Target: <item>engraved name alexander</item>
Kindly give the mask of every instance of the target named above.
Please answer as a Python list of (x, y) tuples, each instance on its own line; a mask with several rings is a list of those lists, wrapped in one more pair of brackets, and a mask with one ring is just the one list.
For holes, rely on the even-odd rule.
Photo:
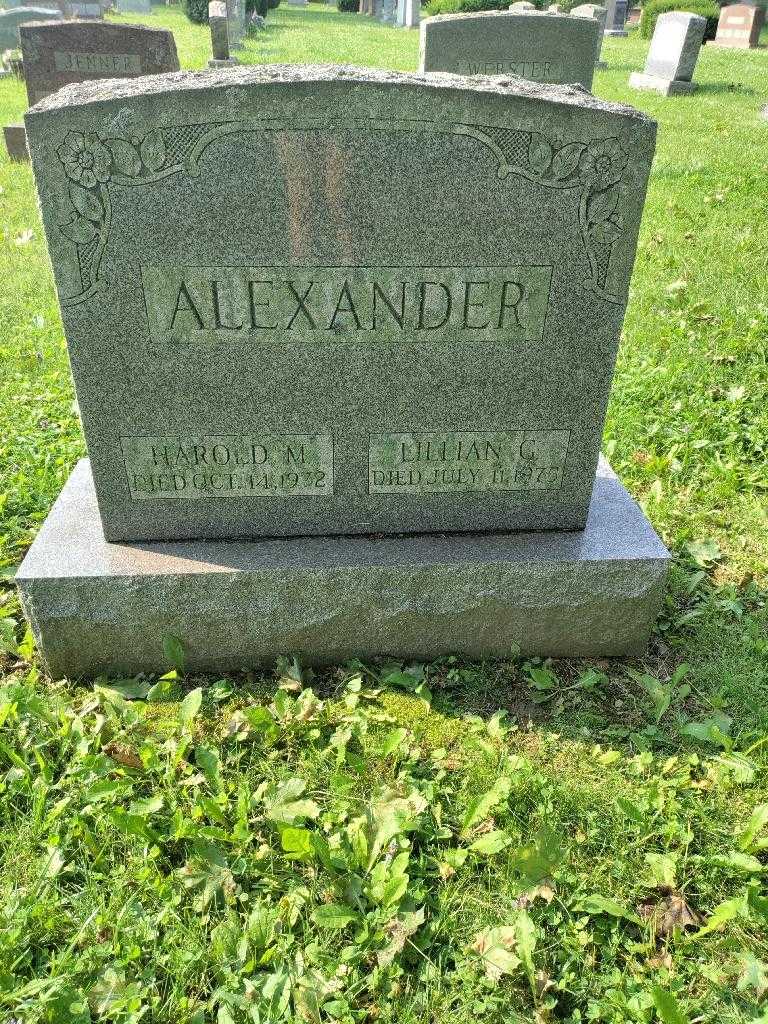
[(555, 489), (561, 487), (570, 434), (568, 430), (511, 430), (513, 431), (388, 433), (372, 435), (369, 440), (369, 492), (382, 494), (533, 490)]
[(84, 52), (54, 51), (54, 66), (57, 71), (63, 72), (100, 73), (107, 72), (137, 74), (142, 74), (141, 58), (138, 54), (82, 53)]
[(473, 75), (489, 75), (512, 74), (531, 80), (544, 82), (561, 80), (563, 76), (563, 63), (544, 59), (516, 59), (496, 58), (483, 60), (467, 60), (461, 62), (461, 69), (462, 73)]
[(141, 266), (141, 277), (151, 336), (154, 341), (210, 341), (237, 338), (263, 340), (359, 340), (378, 336), (390, 339), (432, 340), (443, 335), (489, 341), (541, 340), (548, 306), (552, 274), (552, 266), (460, 267), (331, 267), (297, 268), (285, 267), (221, 268)]
[(165, 498), (188, 498), (307, 495), (312, 496), (332, 496), (334, 484), (333, 441), (331, 435), (210, 435), (206, 436), (153, 436), (125, 437), (121, 439), (124, 459), (131, 497), (138, 500)]

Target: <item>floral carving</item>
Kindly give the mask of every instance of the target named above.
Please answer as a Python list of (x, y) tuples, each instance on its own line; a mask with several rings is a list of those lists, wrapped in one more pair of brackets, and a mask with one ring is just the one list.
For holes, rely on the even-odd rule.
[[(620, 182), (628, 163), (628, 155), (617, 138), (596, 139), (587, 143), (572, 142), (557, 146), (540, 133), (527, 134), (527, 147), (521, 147), (519, 139), (510, 141), (508, 131), (502, 129), (499, 142), (494, 136), (495, 129), (478, 130), (467, 126), (462, 131), (484, 143), (495, 155), (499, 162), (498, 176), (502, 179), (512, 176), (521, 177), (547, 188), (579, 190), (578, 221), (582, 242), (589, 265), (589, 275), (583, 284), (607, 301), (615, 303), (620, 300), (606, 288), (606, 277), (612, 249), (623, 228), (623, 220), (618, 210), (622, 192)], [(511, 160), (506, 153), (509, 149), (515, 152)]]
[[(69, 195), (73, 209), (71, 219), (59, 227), (62, 233), (77, 247), (82, 283), (81, 291), (63, 304), (76, 305), (107, 285), (99, 270), (109, 236), (111, 217), (110, 186), (143, 186), (184, 170), (193, 177), (200, 173), (199, 160), (209, 144), (225, 136), (247, 132), (284, 130), (264, 121), (253, 120), (207, 125), (190, 125), (149, 131), (143, 138), (101, 137), (95, 133), (69, 132), (57, 152), (69, 182)], [(610, 303), (620, 301), (606, 285), (612, 250), (624, 226), (619, 210), (622, 193), (621, 180), (630, 158), (618, 138), (595, 139), (588, 142), (568, 142), (560, 145), (540, 133), (526, 132), (513, 128), (480, 128), (470, 125), (433, 125), (425, 130), (432, 132), (446, 132), (472, 137), (492, 151), (498, 162), (498, 178), (520, 176), (542, 187), (579, 191), (577, 219), (589, 270), (583, 284)], [(409, 122), (396, 129), (392, 123), (364, 120), (339, 123), (339, 127), (352, 125), (370, 130), (414, 130)], [(166, 135), (175, 137), (179, 158), (170, 158)], [(295, 129), (328, 127), (327, 122), (296, 124)]]
[[(166, 166), (167, 154), (162, 133), (155, 128), (143, 138), (101, 138), (95, 133), (69, 132), (57, 152), (69, 182), (69, 197), (74, 211), (70, 220), (58, 226), (62, 234), (75, 244), (80, 258), (86, 248), (89, 255), (86, 268), (87, 278), (80, 293), (63, 302), (67, 305), (77, 304), (103, 288), (106, 283), (99, 273), (111, 222), (111, 203), (108, 184), (132, 185), (147, 184), (182, 170), (181, 164)], [(81, 257), (81, 277), (83, 270), (83, 261)]]
[(64, 166), (67, 175), (72, 181), (80, 183), (84, 188), (91, 188), (98, 183), (106, 183), (110, 176), (111, 156), (109, 150), (104, 146), (95, 133), (84, 134), (70, 131), (57, 153)]

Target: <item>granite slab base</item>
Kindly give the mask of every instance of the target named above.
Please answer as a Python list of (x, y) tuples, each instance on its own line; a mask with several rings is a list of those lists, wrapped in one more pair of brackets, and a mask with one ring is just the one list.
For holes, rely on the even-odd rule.
[(631, 73), (629, 81), (630, 87), (644, 91), (654, 91), (664, 96), (685, 95), (692, 93), (697, 88), (696, 83), (688, 81), (666, 79), (658, 76), (641, 73)]
[(157, 673), (169, 669), (162, 642), (169, 633), (183, 640), (187, 671), (209, 673), (269, 665), (280, 654), (298, 655), (306, 665), (383, 656), (424, 659), (454, 652), (475, 658), (507, 657), (517, 647), (526, 655), (609, 656), (638, 654), (644, 649), (663, 597), (670, 554), (604, 460), (600, 463), (585, 531), (361, 537), (338, 536), (242, 541), (192, 541), (113, 544), (104, 539), (88, 460), (79, 462), (17, 573), (21, 599), (47, 669), (53, 677), (87, 678), (103, 674)]

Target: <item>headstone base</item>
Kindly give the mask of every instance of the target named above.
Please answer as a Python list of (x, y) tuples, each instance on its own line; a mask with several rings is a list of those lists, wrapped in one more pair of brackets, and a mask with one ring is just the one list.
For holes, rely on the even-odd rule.
[(625, 30), (621, 29), (607, 29), (604, 33), (605, 36), (618, 37), (627, 37), (629, 33)]
[(3, 131), (6, 148), (9, 157), (12, 161), (21, 162), (29, 162), (30, 158), (27, 143), (25, 128), (23, 124), (11, 124), (3, 127)]
[(158, 673), (169, 669), (162, 645), (169, 633), (181, 639), (189, 672), (222, 672), (273, 663), (280, 654), (296, 654), (306, 664), (334, 663), (356, 657), (432, 658), (453, 652), (471, 657), (505, 657), (518, 648), (525, 655), (606, 656), (638, 654), (644, 649), (663, 597), (670, 554), (604, 460), (600, 460), (587, 526), (585, 531), (359, 537), (320, 537), (251, 541), (195, 541), (110, 544), (104, 539), (88, 460), (81, 461), (75, 469), (16, 575), (22, 601), (48, 671), (55, 677), (92, 677), (102, 674)]
[(226, 59), (209, 59), (208, 64), (208, 68), (223, 68), (239, 66), (241, 62), (236, 58), (231, 56)]
[(631, 73), (629, 81), (630, 87), (640, 90), (657, 92), (664, 96), (691, 94), (696, 88), (696, 83), (688, 81), (676, 80), (671, 80), (656, 76), (642, 73)]

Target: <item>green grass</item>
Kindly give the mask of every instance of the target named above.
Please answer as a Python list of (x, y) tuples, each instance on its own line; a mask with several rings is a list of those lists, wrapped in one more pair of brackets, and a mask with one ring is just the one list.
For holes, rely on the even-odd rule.
[[(346, 666), (313, 679), (294, 668), (213, 683), (180, 678), (122, 681), (119, 692), (42, 679), (9, 582), (0, 595), (0, 864), (0, 1020), (27, 1024), (99, 1021), (193, 1024), (290, 1019), (468, 1024), (469, 1020), (736, 1024), (768, 1021), (766, 860), (768, 693), (768, 451), (768, 233), (765, 229), (768, 124), (758, 119), (768, 75), (768, 53), (703, 50), (695, 96), (670, 100), (628, 90), (628, 75), (642, 66), (647, 45), (635, 36), (603, 46), (610, 69), (596, 74), (596, 95), (637, 105), (659, 119), (658, 143), (607, 428), (610, 459), (676, 554), (668, 601), (644, 661), (470, 664), (452, 658), (431, 666)], [(29, 169), (0, 157), (0, 323), (0, 565), (10, 577), (83, 448), (61, 330)], [(417, 35), (316, 6), (271, 12), (268, 32), (246, 42), (245, 61), (335, 61), (404, 69), (417, 67)], [(158, 8), (150, 22), (174, 29), (183, 67), (203, 67), (209, 52), (208, 34), (172, 8)], [(0, 116), (8, 123), (24, 111), (23, 88), (5, 79), (0, 82)]]

